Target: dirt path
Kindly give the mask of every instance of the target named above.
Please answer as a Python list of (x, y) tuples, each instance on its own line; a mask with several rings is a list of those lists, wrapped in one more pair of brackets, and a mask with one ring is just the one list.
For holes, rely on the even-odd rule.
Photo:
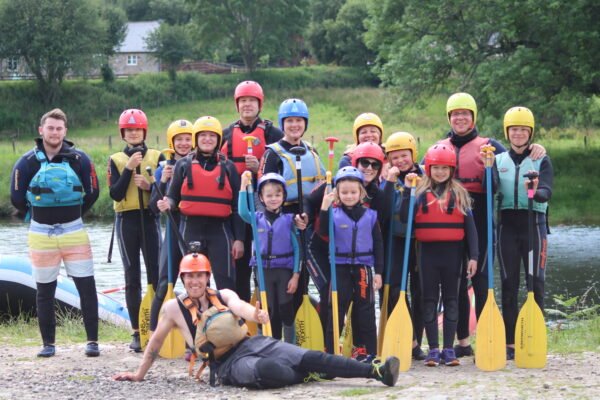
[(545, 370), (516, 369), (511, 361), (505, 370), (489, 373), (481, 372), (474, 366), (472, 358), (463, 359), (463, 365), (455, 368), (444, 367), (428, 368), (414, 362), (410, 371), (401, 375), (395, 388), (388, 388), (373, 380), (361, 379), (337, 379), (330, 382), (312, 383), (276, 390), (260, 391), (223, 387), (212, 388), (206, 384), (196, 382), (187, 377), (187, 363), (182, 359), (157, 361), (144, 382), (138, 383), (112, 381), (111, 375), (118, 371), (135, 370), (142, 355), (132, 353), (122, 344), (101, 344), (102, 355), (94, 360), (83, 355), (83, 345), (59, 346), (55, 358), (41, 359), (35, 357), (39, 347), (20, 347), (0, 346), (0, 371), (4, 382), (0, 386), (0, 399), (107, 399), (114, 400), (146, 399), (186, 399), (196, 391), (196, 398), (229, 399), (331, 399), (353, 397), (363, 399), (425, 398), (430, 399), (482, 398), (497, 399), (537, 398), (550, 399), (562, 398), (591, 399), (600, 399), (600, 374), (599, 353), (588, 353), (566, 356), (550, 355)]

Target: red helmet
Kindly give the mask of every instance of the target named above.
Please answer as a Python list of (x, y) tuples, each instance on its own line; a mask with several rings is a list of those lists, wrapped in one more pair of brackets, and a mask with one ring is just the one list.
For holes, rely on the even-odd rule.
[(211, 267), (210, 262), (207, 257), (203, 254), (199, 253), (191, 253), (184, 256), (180, 263), (179, 276), (185, 273), (200, 272), (204, 272), (211, 273)]
[(146, 137), (148, 122), (147, 117), (143, 111), (138, 109), (128, 109), (123, 111), (119, 118), (119, 126), (122, 138), (124, 135), (124, 128), (139, 128), (143, 129), (144, 133), (144, 140)]
[(456, 168), (456, 155), (454, 147), (449, 145), (443, 144), (436, 144), (430, 147), (425, 155), (425, 169), (427, 176), (431, 177), (430, 168), (433, 165), (444, 165)]
[(353, 151), (351, 155), (352, 157), (352, 165), (357, 168), (358, 160), (362, 158), (371, 158), (376, 160), (383, 164), (385, 159), (385, 155), (380, 145), (372, 142), (366, 142), (358, 145)]
[(259, 111), (262, 110), (262, 106), (264, 101), (264, 95), (262, 87), (257, 82), (253, 81), (243, 81), (237, 85), (234, 94), (234, 99), (236, 104), (236, 108), (239, 112), (238, 105), (238, 101), (240, 97), (253, 97), (259, 99)]

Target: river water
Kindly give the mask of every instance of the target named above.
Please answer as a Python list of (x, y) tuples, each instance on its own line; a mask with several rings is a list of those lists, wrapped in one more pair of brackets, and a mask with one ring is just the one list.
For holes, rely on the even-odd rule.
[[(553, 295), (561, 294), (569, 297), (580, 296), (587, 292), (587, 304), (597, 304), (600, 300), (600, 227), (570, 226), (551, 227), (552, 233), (549, 237), (548, 258), (546, 276), (546, 291), (547, 307), (554, 307)], [(104, 222), (91, 222), (87, 226), (93, 249), (97, 287), (99, 291), (125, 286), (120, 256), (116, 242), (116, 237), (111, 264), (106, 261), (111, 234), (112, 224)], [(4, 222), (0, 224), (0, 254), (28, 257), (27, 242), (27, 224)], [(110, 295), (124, 302), (124, 294), (122, 290)], [(499, 287), (498, 274), (496, 269), (495, 283), (497, 291)], [(145, 288), (145, 275), (141, 279)]]

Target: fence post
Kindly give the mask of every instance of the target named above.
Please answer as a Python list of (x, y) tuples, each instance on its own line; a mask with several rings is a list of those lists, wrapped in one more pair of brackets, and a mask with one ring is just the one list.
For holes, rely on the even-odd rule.
[(108, 144), (109, 150), (112, 150), (112, 135), (109, 135), (108, 138)]

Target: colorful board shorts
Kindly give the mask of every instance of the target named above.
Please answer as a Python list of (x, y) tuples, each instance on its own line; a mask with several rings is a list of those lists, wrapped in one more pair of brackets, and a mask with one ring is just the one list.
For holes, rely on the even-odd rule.
[(64, 263), (67, 275), (71, 277), (84, 277), (93, 276), (93, 263), (92, 252), (88, 235), (83, 225), (83, 220), (79, 219), (66, 223), (50, 225), (38, 223), (32, 220), (30, 226), (28, 234), (28, 242), (34, 280), (39, 283), (50, 283), (58, 278), (62, 259)]

